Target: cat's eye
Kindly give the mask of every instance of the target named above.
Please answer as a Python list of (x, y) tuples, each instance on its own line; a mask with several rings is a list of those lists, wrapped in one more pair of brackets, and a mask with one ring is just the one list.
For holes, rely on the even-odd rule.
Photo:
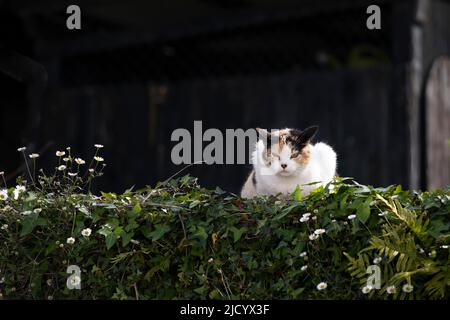
[(292, 154), (290, 158), (292, 159), (298, 157), (299, 156), (299, 152), (296, 152)]

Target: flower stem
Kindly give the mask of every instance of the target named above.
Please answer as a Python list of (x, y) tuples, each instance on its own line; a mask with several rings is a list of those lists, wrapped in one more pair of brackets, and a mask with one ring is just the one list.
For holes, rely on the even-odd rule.
[(4, 184), (5, 188), (7, 188), (7, 184), (4, 176), (2, 173), (2, 177)]
[(28, 173), (32, 181), (33, 185), (35, 184), (34, 182), (33, 175), (32, 177), (31, 173), (28, 163), (25, 153), (25, 152), (22, 151), (22, 152), (25, 162)]
[[(36, 180), (36, 176), (35, 171), (36, 173), (36, 161), (37, 160), (33, 159), (33, 178), (35, 182)], [(34, 184), (36, 183), (34, 182), (33, 182)]]

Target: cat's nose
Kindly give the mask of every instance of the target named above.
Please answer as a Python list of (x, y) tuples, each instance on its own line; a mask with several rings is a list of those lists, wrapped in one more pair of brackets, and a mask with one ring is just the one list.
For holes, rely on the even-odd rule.
[(284, 170), (287, 166), (287, 164), (283, 164), (285, 163), (281, 164), (281, 166)]

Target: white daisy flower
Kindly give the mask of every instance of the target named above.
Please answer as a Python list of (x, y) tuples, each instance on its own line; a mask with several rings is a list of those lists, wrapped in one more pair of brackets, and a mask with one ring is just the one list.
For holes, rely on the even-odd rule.
[(7, 230), (9, 226), (7, 224), (3, 224), (1, 228), (1, 230)]
[(410, 293), (412, 292), (414, 288), (413, 286), (409, 284), (405, 284), (402, 288), (402, 291), (406, 293)]
[(27, 216), (31, 214), (33, 212), (29, 210), (26, 211), (23, 211), (21, 214), (25, 216)]
[(338, 222), (334, 219), (330, 221), (333, 223), (334, 223)]
[(309, 217), (302, 217), (302, 219), (301, 217), (299, 221), (302, 222), (307, 222), (309, 219)]
[(74, 177), (77, 176), (78, 173), (73, 173), (69, 172), (68, 174), (70, 177)]
[(62, 171), (66, 170), (67, 167), (64, 165), (60, 165), (57, 169), (59, 170), (57, 171)]
[(372, 286), (368, 285), (369, 286), (364, 286), (362, 289), (363, 294), (367, 294), (372, 290)]
[(307, 270), (308, 266), (307, 265), (303, 265), (305, 266), (302, 266), (300, 270), (303, 271)]
[(373, 261), (374, 264), (377, 264), (381, 262), (382, 260), (382, 258), (380, 257), (376, 257)]
[(71, 150), (71, 147), (66, 147), (66, 150), (69, 151)]
[(75, 242), (75, 238), (71, 237), (69, 237), (68, 239), (67, 237), (66, 243), (69, 244), (74, 244)]
[(91, 173), (94, 173), (95, 170), (91, 168), (92, 169), (89, 169), (90, 174)]
[(17, 149), (17, 151), (22, 152), (24, 152), (26, 149), (26, 147), (21, 147)]
[(396, 289), (395, 285), (391, 285), (390, 287), (389, 285), (386, 289), (386, 292), (389, 294), (394, 294), (396, 293)]
[(39, 154), (33, 153), (29, 155), (29, 158), (34, 159), (39, 157)]
[(356, 218), (356, 215), (354, 214), (350, 215), (347, 217), (349, 220), (352, 220)]
[(4, 201), (8, 199), (8, 193), (6, 189), (2, 189), (4, 190), (0, 190), (0, 200), (3, 200)]
[(76, 286), (78, 286), (81, 282), (81, 278), (78, 276), (74, 275), (69, 278), (71, 280), (69, 280), (71, 285), (75, 287)]
[(91, 235), (92, 231), (90, 228), (86, 228), (82, 230), (81, 233), (84, 237), (89, 237)]
[(302, 257), (306, 257), (307, 256), (307, 252), (302, 252), (302, 254), (301, 252), (299, 256)]
[(319, 237), (319, 235), (312, 233), (314, 234), (309, 235), (309, 239), (312, 241), (318, 239)]
[(141, 243), (137, 240), (131, 239), (130, 242), (137, 245)]
[(302, 216), (302, 217), (309, 218), (311, 215), (311, 213), (304, 213)]
[(65, 163), (66, 162), (70, 161), (70, 157), (66, 157), (62, 159)]
[(0, 284), (3, 284), (5, 281), (5, 277), (1, 277), (3, 278), (0, 278)]
[(208, 259), (208, 263), (212, 263), (214, 260), (212, 257)]
[(99, 156), (95, 156), (94, 159), (95, 160), (98, 162), (103, 162), (104, 160), (105, 159)]
[(20, 192), (24, 192), (26, 191), (26, 187), (21, 185), (16, 185), (15, 189), (19, 191)]
[(94, 147), (98, 149), (105, 147), (104, 146), (100, 144), (95, 144)]
[(1, 171), (0, 174), (0, 176), (3, 176), (4, 175), (4, 171)]
[(65, 151), (56, 151), (56, 156), (58, 157), (62, 157), (66, 154)]
[(79, 158), (75, 158), (74, 160), (78, 165), (82, 165), (86, 163), (85, 162), (83, 159)]
[(327, 288), (327, 284), (326, 282), (322, 282), (318, 284), (316, 288), (320, 291), (325, 289)]
[(327, 231), (324, 229), (318, 229), (314, 231), (314, 234), (319, 235), (324, 233)]
[(311, 219), (313, 220), (317, 220), (317, 217), (316, 216), (312, 216)]
[(38, 214), (43, 211), (42, 210), (41, 208), (36, 208), (33, 210), (33, 212)]
[(442, 245), (441, 248), (446, 249), (450, 248), (449, 247), (449, 245)]

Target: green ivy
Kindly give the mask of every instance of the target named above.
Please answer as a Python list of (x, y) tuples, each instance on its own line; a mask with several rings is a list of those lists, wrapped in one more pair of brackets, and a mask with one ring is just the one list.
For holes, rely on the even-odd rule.
[[(124, 194), (102, 193), (99, 197), (76, 188), (54, 189), (29, 187), (14, 198), (14, 188), (5, 190), (7, 196), (0, 197), (0, 295), (5, 299), (386, 299), (448, 299), (450, 292), (450, 188), (428, 192), (405, 191), (398, 186), (375, 188), (339, 179), (332, 183), (334, 188), (320, 187), (304, 198), (296, 191), (290, 200), (269, 195), (246, 200), (218, 189), (212, 190), (201, 188), (193, 177), (186, 176), (140, 190), (127, 190)], [(362, 292), (369, 276), (366, 269), (371, 265), (378, 265), (381, 271), (381, 287)], [(81, 290), (70, 290), (65, 284), (69, 276), (66, 271), (71, 264), (81, 268)], [(317, 285), (326, 282), (326, 289), (319, 290)]]

